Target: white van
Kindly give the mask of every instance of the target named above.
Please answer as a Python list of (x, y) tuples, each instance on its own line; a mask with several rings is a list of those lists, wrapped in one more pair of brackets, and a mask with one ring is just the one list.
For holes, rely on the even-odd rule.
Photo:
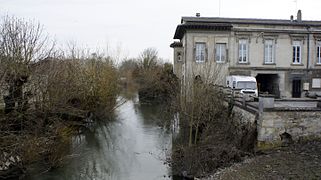
[(255, 77), (247, 76), (238, 76), (232, 75), (234, 76), (227, 76), (226, 79), (226, 86), (231, 88), (231, 89), (239, 91), (242, 94), (252, 95), (253, 96), (258, 97), (257, 82)]

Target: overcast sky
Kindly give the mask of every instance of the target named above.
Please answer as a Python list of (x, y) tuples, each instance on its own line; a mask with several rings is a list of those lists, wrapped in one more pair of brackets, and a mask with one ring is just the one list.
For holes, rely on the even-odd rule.
[(181, 16), (195, 16), (196, 11), (202, 14), (200, 16), (215, 17), (264, 18), (289, 19), (292, 13), (296, 18), (296, 7), (302, 10), (302, 16), (304, 20), (321, 20), (321, 0), (298, 0), (297, 4), (294, 0), (221, 0), (221, 4), (218, 0), (0, 0), (0, 15), (15, 15), (15, 16), (38, 21), (44, 25), (45, 29), (52, 37), (56, 39), (60, 46), (71, 41), (77, 42), (78, 46), (106, 50), (109, 46), (109, 51), (113, 52), (118, 48), (122, 54), (122, 56), (135, 57), (145, 48), (152, 47), (158, 49), (160, 56), (166, 59), (172, 60), (172, 49), (168, 46), (172, 42), (176, 26), (180, 23)]

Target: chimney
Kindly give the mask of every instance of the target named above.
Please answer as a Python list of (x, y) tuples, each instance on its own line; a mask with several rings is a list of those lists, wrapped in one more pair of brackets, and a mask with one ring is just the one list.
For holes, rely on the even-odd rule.
[(297, 15), (297, 22), (302, 22), (302, 14), (301, 10), (298, 10)]
[(290, 17), (290, 21), (293, 22), (294, 18), (294, 16), (292, 14)]
[(200, 13), (196, 13), (196, 17), (200, 17)]

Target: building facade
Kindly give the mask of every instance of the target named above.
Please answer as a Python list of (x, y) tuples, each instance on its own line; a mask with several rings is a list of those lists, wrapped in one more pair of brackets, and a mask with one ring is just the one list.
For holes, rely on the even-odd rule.
[(298, 98), (308, 96), (321, 95), (321, 21), (310, 21), (302, 20), (302, 15), (300, 9), (295, 20), (292, 15), (289, 20), (267, 19), (216, 18), (202, 17), (198, 16), (194, 17), (182, 17), (181, 22), (177, 27), (174, 38), (180, 40), (170, 44), (174, 51), (174, 72), (181, 80), (183, 87), (188, 87), (196, 76), (201, 76), (203, 80), (216, 84), (224, 85), (226, 75), (243, 75), (256, 77), (258, 85), (259, 92), (272, 94), (280, 98)]

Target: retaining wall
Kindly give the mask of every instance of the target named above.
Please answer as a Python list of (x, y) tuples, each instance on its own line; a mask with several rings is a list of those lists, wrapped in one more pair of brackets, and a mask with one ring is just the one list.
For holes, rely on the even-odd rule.
[[(316, 108), (296, 109), (279, 109), (275, 108), (275, 109), (266, 110), (260, 114), (257, 120), (257, 124), (258, 138), (257, 136), (258, 144), (258, 148), (263, 149), (281, 145), (283, 140), (291, 140), (295, 141), (302, 140), (316, 139), (321, 138), (321, 110)], [(282, 135), (284, 133), (291, 135), (284, 138)]]
[(241, 123), (246, 123), (250, 122), (251, 124), (256, 123), (257, 131), (258, 134), (257, 139), (257, 149), (267, 149), (279, 146), (286, 141), (293, 141), (306, 140), (321, 139), (321, 108), (315, 107), (310, 107), (292, 108), (286, 107), (263, 108), (259, 111), (259, 107), (255, 110), (252, 106), (240, 103), (236, 103), (233, 109), (234, 112), (241, 114), (243, 118), (240, 118)]

